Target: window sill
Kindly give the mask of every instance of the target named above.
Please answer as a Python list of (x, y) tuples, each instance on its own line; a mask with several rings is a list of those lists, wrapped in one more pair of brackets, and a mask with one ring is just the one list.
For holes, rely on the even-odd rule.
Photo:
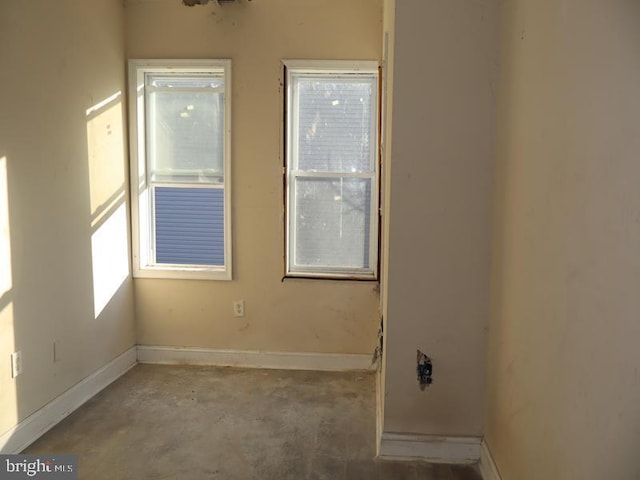
[(283, 281), (287, 279), (325, 280), (373, 282), (378, 282), (378, 278), (376, 274), (349, 274), (327, 273), (305, 272), (289, 272), (283, 277)]
[(174, 279), (195, 280), (207, 280), (228, 281), (232, 280), (231, 270), (227, 270), (206, 268), (175, 268), (153, 267), (135, 269), (133, 273), (134, 278)]

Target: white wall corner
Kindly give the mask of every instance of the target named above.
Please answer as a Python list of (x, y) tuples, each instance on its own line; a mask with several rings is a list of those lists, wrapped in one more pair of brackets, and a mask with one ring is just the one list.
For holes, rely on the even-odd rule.
[(330, 371), (359, 371), (374, 370), (375, 366), (372, 362), (370, 355), (362, 354), (345, 354), (294, 352), (276, 352), (225, 350), (166, 346), (150, 346), (138, 345), (137, 350), (138, 363), (224, 366), (251, 368), (307, 370)]
[(488, 445), (485, 439), (482, 439), (481, 445), (479, 467), (483, 480), (502, 480)]
[(380, 439), (379, 457), (383, 459), (420, 459), (435, 463), (446, 463), (469, 464), (477, 463), (480, 458), (481, 437), (451, 437), (383, 432)]
[(379, 369), (376, 376), (376, 446), (376, 455), (379, 456), (380, 455), (381, 443), (382, 435), (384, 431), (384, 414), (383, 393), (384, 387), (382, 383), (382, 373), (381, 369)]
[(15, 454), (19, 453), (98, 393), (124, 374), (136, 364), (136, 348), (132, 347), (63, 393), (22, 421), (4, 433), (0, 435), (0, 453), (7, 454)]

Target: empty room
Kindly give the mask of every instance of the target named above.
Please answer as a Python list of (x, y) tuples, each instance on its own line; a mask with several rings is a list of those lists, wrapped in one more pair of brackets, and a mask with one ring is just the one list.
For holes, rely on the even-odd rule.
[(141, 479), (634, 480), (640, 478), (640, 321), (640, 1), (625, 0), (0, 0), (0, 478)]

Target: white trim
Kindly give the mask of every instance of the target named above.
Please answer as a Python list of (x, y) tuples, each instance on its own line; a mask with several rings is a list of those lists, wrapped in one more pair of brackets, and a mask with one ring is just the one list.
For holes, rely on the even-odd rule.
[(285, 59), (281, 62), (289, 69), (293, 69), (303, 73), (308, 72), (316, 75), (319, 73), (350, 73), (357, 72), (358, 74), (369, 73), (378, 74), (379, 61), (375, 60), (311, 60), (289, 59)]
[(171, 364), (228, 366), (248, 368), (332, 371), (371, 370), (375, 368), (372, 364), (370, 355), (362, 354), (343, 354), (321, 353), (291, 352), (242, 351), (234, 350), (223, 350), (200, 348), (190, 348), (170, 346), (139, 346), (137, 347), (138, 357), (138, 362), (156, 364)]
[(435, 463), (445, 463), (468, 464), (476, 463), (480, 457), (480, 451), (481, 437), (449, 437), (413, 434), (404, 434), (383, 432), (381, 436), (379, 454), (379, 458), (420, 459)]
[[(367, 60), (282, 60), (285, 70), (285, 98), (286, 118), (285, 181), (285, 275), (291, 277), (342, 278), (374, 280), (378, 278), (380, 171), (379, 167), (380, 99), (379, 95), (380, 81), (379, 62)], [(371, 149), (371, 171), (354, 173), (348, 172), (320, 172), (299, 170), (298, 161), (298, 111), (299, 95), (294, 88), (294, 77), (305, 76), (347, 79), (348, 82), (366, 78), (372, 80), (373, 93), (371, 99), (371, 126), (373, 138)], [(371, 185), (369, 224), (369, 232), (365, 232), (369, 239), (368, 264), (367, 268), (311, 265), (300, 265), (295, 263), (297, 246), (296, 231), (296, 190), (298, 182), (308, 178), (342, 179), (355, 178), (369, 181)]]
[(78, 408), (102, 390), (124, 374), (136, 364), (136, 348), (132, 347), (60, 395), (43, 407), (4, 433), (0, 437), (0, 452), (4, 454), (15, 454), (19, 453)]
[(154, 72), (169, 72), (190, 73), (197, 69), (204, 72), (215, 71), (222, 72), (226, 62), (230, 62), (230, 59), (214, 59), (202, 58), (200, 59), (129, 59), (129, 65), (139, 66), (144, 67), (145, 71)]
[[(384, 402), (383, 394), (382, 369), (379, 367), (376, 377), (376, 456), (380, 456), (380, 452), (382, 441), (382, 435), (384, 431), (384, 421), (383, 400)], [(379, 365), (382, 361), (382, 358), (378, 358)]]
[(481, 475), (484, 480), (503, 480), (496, 465), (492, 455), (489, 447), (484, 438), (481, 443), (480, 459), (479, 463), (479, 467)]
[[(132, 259), (134, 278), (161, 278), (207, 280), (232, 280), (233, 270), (232, 259), (232, 214), (231, 207), (232, 191), (231, 139), (232, 121), (231, 105), (232, 95), (232, 64), (230, 59), (130, 59), (128, 63), (129, 89), (129, 133), (131, 193)], [(146, 147), (145, 73), (164, 73), (172, 74), (205, 73), (220, 74), (224, 80), (224, 180), (222, 185), (224, 189), (224, 266), (207, 266), (185, 265), (176, 266), (156, 264), (150, 253), (154, 236), (140, 230), (151, 231), (151, 214), (146, 207), (152, 208), (150, 203), (143, 208), (139, 198), (149, 186), (146, 179), (147, 159)], [(152, 202), (153, 198), (148, 198), (147, 202)], [(140, 172), (141, 167), (146, 171)]]
[(303, 179), (309, 178), (330, 179), (344, 179), (349, 178), (370, 180), (375, 178), (375, 172), (361, 172), (357, 173), (347, 172), (344, 173), (340, 172), (304, 171), (306, 170), (291, 170), (290, 175), (295, 178), (299, 177)]
[(225, 268), (207, 267), (200, 268), (193, 266), (178, 266), (167, 264), (165, 265), (153, 265), (138, 269), (134, 275), (134, 278), (149, 278), (172, 279), (199, 280), (222, 280), (224, 281), (231, 280), (231, 271)]
[[(319, 272), (317, 267), (306, 267), (296, 266), (297, 270), (294, 272), (286, 272), (286, 278), (303, 278), (326, 279), (352, 280), (356, 281), (360, 280), (375, 281), (378, 279), (375, 273), (369, 271), (368, 273), (356, 273), (359, 271), (352, 269), (353, 270), (344, 269), (344, 271), (337, 268), (332, 268), (333, 271)], [(369, 270), (362, 270), (366, 272)]]

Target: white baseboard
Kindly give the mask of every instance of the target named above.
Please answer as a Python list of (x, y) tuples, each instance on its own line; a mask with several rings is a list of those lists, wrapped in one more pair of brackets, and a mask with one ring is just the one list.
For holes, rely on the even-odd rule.
[(488, 445), (483, 438), (481, 445), (479, 467), (483, 480), (501, 480), (502, 478), (498, 470)]
[(435, 463), (448, 463), (469, 464), (476, 463), (480, 457), (481, 437), (448, 437), (425, 435), (390, 433), (386, 432), (381, 434), (379, 453), (379, 458), (414, 459), (420, 459)]
[(128, 350), (92, 374), (81, 381), (12, 428), (0, 436), (0, 453), (13, 454), (19, 453), (95, 395), (125, 373), (136, 364), (136, 348), (132, 347)]
[(275, 352), (224, 350), (165, 346), (151, 346), (137, 345), (137, 358), (139, 363), (226, 366), (253, 368), (306, 370), (333, 371), (366, 370), (372, 370), (376, 367), (372, 363), (370, 355), (358, 354), (303, 353), (289, 352)]
[(381, 440), (384, 429), (384, 406), (383, 402), (384, 400), (383, 393), (384, 387), (382, 383), (383, 382), (382, 375), (382, 371), (378, 370), (376, 377), (376, 400), (375, 398), (376, 406), (376, 455), (379, 456), (381, 447)]

